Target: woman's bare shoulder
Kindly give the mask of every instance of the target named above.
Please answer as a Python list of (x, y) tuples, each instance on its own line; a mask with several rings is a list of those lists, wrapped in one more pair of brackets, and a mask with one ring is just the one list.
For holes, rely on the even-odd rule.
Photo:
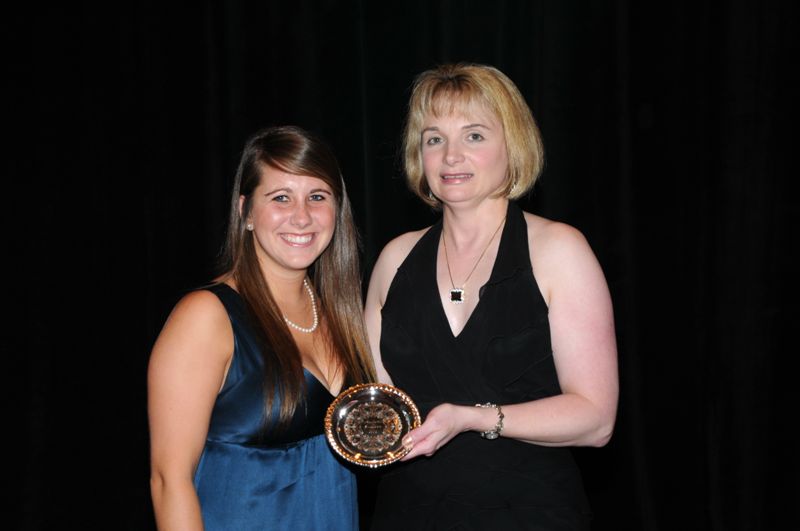
[(227, 313), (221, 300), (211, 291), (207, 289), (197, 289), (186, 294), (178, 300), (172, 312), (173, 315), (177, 314), (181, 315), (186, 314), (194, 318), (199, 318), (204, 320), (209, 319), (215, 320), (226, 316)]
[(229, 316), (221, 300), (209, 290), (200, 289), (185, 294), (175, 305), (167, 319), (156, 343), (155, 350), (159, 350), (166, 345), (170, 346), (169, 351), (182, 351), (187, 347), (196, 348), (201, 345), (211, 346), (212, 353), (218, 347), (224, 347), (223, 351), (228, 351), (227, 346), (232, 337), (232, 331)]
[(526, 213), (530, 256), (535, 278), (549, 307), (554, 293), (567, 287), (591, 289), (586, 284), (604, 285), (602, 272), (593, 251), (581, 231), (571, 225)]
[(528, 237), (530, 250), (532, 255), (537, 255), (541, 253), (556, 253), (586, 250), (588, 244), (583, 234), (576, 228), (566, 223), (552, 220), (541, 216), (525, 212), (525, 218), (528, 229)]
[(384, 247), (379, 258), (379, 261), (389, 262), (397, 267), (402, 263), (416, 244), (431, 227), (426, 228), (414, 231), (407, 232), (396, 237), (387, 243)]

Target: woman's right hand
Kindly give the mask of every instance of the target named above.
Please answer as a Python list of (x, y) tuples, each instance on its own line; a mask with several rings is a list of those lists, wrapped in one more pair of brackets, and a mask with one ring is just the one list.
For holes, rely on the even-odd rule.
[(421, 426), (409, 432), (403, 439), (404, 446), (412, 449), (400, 461), (407, 461), (423, 455), (429, 457), (445, 445), (457, 435), (463, 432), (472, 430), (481, 432), (489, 430), (495, 426), (497, 418), (496, 410), (492, 408), (480, 408), (472, 406), (463, 406), (447, 403), (443, 403), (432, 409)]

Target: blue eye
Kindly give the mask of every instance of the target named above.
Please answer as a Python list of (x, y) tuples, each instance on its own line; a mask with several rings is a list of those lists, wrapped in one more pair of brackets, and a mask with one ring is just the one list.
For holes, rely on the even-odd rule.
[(310, 200), (315, 202), (322, 201), (326, 200), (326, 196), (323, 194), (313, 194), (309, 196)]
[(289, 197), (284, 194), (280, 194), (282, 195), (277, 195), (273, 197), (273, 201), (280, 202), (287, 202), (289, 201)]
[(433, 136), (429, 138), (425, 141), (426, 146), (427, 145), (435, 145), (439, 144), (443, 142), (442, 138), (437, 136)]

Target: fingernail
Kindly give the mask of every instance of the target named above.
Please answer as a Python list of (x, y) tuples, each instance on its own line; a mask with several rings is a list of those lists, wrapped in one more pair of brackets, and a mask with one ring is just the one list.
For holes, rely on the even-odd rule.
[(406, 435), (402, 440), (402, 444), (406, 449), (411, 450), (413, 447), (413, 440), (411, 436), (410, 435)]

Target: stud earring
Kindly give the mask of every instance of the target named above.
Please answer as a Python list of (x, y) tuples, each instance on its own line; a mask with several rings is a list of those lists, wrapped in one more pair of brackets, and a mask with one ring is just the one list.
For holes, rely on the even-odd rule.
[(253, 231), (254, 227), (253, 223), (247, 223), (246, 228), (249, 231)]

